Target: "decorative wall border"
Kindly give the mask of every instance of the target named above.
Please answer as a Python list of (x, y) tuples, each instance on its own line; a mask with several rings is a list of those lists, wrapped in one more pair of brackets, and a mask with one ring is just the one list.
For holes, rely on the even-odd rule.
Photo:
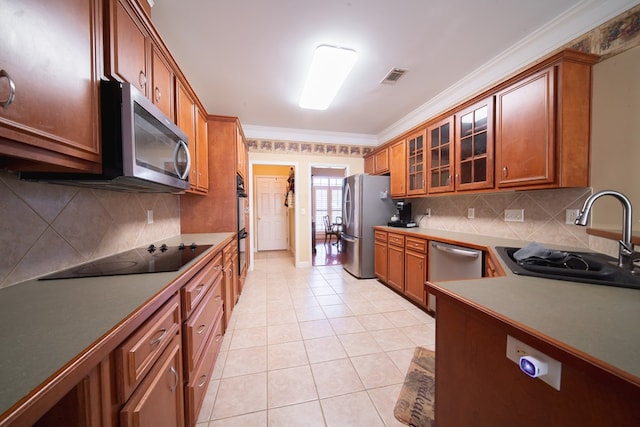
[(247, 142), (249, 151), (253, 152), (293, 154), (329, 156), (352, 157), (362, 157), (368, 155), (376, 147), (338, 144), (316, 143), (284, 141), (248, 139)]
[(618, 54), (624, 51), (640, 45), (640, 4), (625, 12), (574, 40), (565, 46), (584, 52), (600, 55), (602, 60)]

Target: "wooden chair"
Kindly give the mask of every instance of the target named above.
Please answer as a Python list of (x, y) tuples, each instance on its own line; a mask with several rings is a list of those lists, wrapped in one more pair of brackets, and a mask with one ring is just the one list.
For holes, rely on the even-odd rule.
[(337, 227), (332, 224), (330, 219), (329, 216), (323, 216), (324, 225), (325, 229), (325, 244), (327, 241), (327, 236), (329, 239), (329, 243), (331, 240), (331, 236), (336, 236), (336, 243), (337, 243), (340, 237), (340, 232)]

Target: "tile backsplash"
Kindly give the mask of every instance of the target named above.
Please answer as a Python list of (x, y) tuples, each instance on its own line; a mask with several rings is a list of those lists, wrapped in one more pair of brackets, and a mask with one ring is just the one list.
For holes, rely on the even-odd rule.
[[(580, 209), (584, 201), (591, 193), (591, 188), (571, 188), (565, 189), (461, 195), (440, 196), (409, 200), (412, 204), (413, 216), (420, 227), (434, 229), (500, 237), (551, 244), (564, 245), (582, 248), (590, 248), (590, 239), (586, 232), (587, 228), (565, 223), (565, 213), (567, 209)], [(504, 222), (504, 209), (524, 209), (524, 222)], [(474, 219), (468, 218), (468, 208), (474, 208)], [(428, 208), (432, 211), (430, 217), (423, 216)]]
[[(179, 196), (166, 194), (126, 193), (21, 181), (13, 174), (0, 171), (0, 224), (0, 240), (2, 244), (0, 251), (0, 288), (8, 286), (64, 268), (158, 241), (180, 233)], [(147, 210), (153, 210), (153, 224), (147, 224)]]

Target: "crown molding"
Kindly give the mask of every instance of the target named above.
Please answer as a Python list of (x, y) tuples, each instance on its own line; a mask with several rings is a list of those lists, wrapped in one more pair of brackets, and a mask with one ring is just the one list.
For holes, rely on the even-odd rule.
[(388, 141), (412, 128), (481, 92), (487, 88), (546, 56), (638, 4), (639, 0), (584, 0), (527, 36), (436, 96), (377, 135), (378, 140), (382, 143)]

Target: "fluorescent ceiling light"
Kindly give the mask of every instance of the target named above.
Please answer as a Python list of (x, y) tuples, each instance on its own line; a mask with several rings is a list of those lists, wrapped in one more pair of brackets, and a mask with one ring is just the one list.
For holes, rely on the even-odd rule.
[(324, 110), (328, 108), (344, 81), (356, 62), (357, 56), (356, 52), (351, 49), (342, 48), (325, 45), (321, 45), (316, 48), (307, 80), (298, 105), (302, 108), (309, 109)]

